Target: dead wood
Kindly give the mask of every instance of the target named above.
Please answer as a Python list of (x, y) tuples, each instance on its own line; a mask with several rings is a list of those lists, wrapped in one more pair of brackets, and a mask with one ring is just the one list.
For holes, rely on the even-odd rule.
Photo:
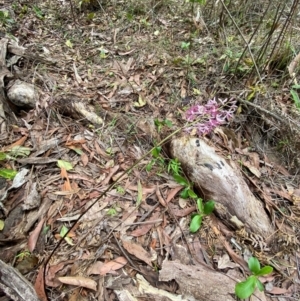
[(232, 167), (227, 163), (225, 159), (215, 153), (214, 149), (206, 144), (203, 140), (186, 136), (180, 138), (172, 139), (170, 153), (181, 162), (185, 171), (190, 179), (201, 192), (205, 200), (214, 200), (216, 203), (216, 210), (219, 215), (228, 222), (231, 218), (235, 216), (244, 223), (245, 228), (261, 235), (266, 238), (272, 234), (274, 230), (266, 213), (261, 202), (254, 196), (243, 179), (237, 168), (232, 163)]
[[(159, 273), (159, 281), (165, 281), (176, 280), (179, 286), (179, 292), (189, 299), (192, 295), (198, 301), (235, 301), (234, 293), (236, 281), (225, 275), (201, 265), (194, 266), (181, 264), (179, 261), (164, 261), (161, 269)], [(264, 294), (255, 292), (251, 300), (265, 300)], [(259, 298), (255, 296), (259, 294)]]
[(17, 270), (0, 260), (0, 289), (2, 289), (7, 296), (14, 300), (21, 301), (38, 301), (40, 300), (37, 296), (33, 287)]

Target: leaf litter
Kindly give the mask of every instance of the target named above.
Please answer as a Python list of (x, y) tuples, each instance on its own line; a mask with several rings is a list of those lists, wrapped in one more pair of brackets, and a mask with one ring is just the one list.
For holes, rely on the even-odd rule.
[[(41, 7), (49, 16), (43, 21), (31, 13), (24, 18), (34, 20), (36, 29), (25, 34), (20, 28), (18, 33), (25, 43), (24, 53), (40, 53), (36, 58), (40, 67), (31, 59), (27, 59), (29, 78), (38, 84), (43, 91), (34, 111), (21, 117), (7, 141), (1, 140), (2, 151), (9, 152), (14, 147), (19, 147), (14, 164), (19, 172), (4, 196), (4, 225), (0, 238), (1, 246), (0, 253), (7, 262), (13, 262), (15, 256), (28, 248), (33, 253), (41, 256), (41, 262), (47, 258), (61, 237), (60, 232), (63, 226), (70, 230), (74, 219), (84, 214), (69, 234), (72, 239), (72, 245), (66, 241), (62, 242), (58, 250), (51, 257), (46, 274), (46, 288), (57, 297), (63, 292), (60, 282), (70, 286), (89, 288), (84, 294), (94, 296), (100, 275), (121, 276), (136, 280), (140, 286), (140, 297), (146, 294), (164, 296), (172, 300), (184, 300), (167, 286), (162, 292), (146, 281), (147, 270), (141, 268), (147, 266), (160, 275), (162, 281), (175, 279), (184, 293), (184, 281), (187, 275), (201, 274), (199, 265), (208, 266), (215, 271), (247, 267), (239, 249), (242, 246), (262, 255), (261, 260), (267, 261), (286, 253), (288, 268), (277, 267), (288, 274), (296, 268), (299, 254), (293, 252), (298, 240), (294, 229), (298, 224), (297, 218), (289, 219), (292, 226), (284, 225), (284, 218), (275, 220), (285, 245), (284, 252), (279, 248), (270, 253), (264, 250), (258, 237), (232, 231), (223, 219), (217, 224), (205, 218), (199, 236), (189, 235), (186, 217), (197, 209), (189, 200), (183, 209), (178, 205), (180, 187), (166, 171), (155, 164), (150, 172), (145, 172), (145, 165), (151, 160), (147, 157), (135, 167), (133, 171), (122, 176), (125, 170), (150, 150), (155, 140), (153, 131), (135, 126), (147, 116), (178, 121), (183, 111), (182, 106), (169, 100), (177, 93), (175, 99), (180, 102), (189, 96), (190, 88), (185, 76), (185, 68), (177, 64), (175, 56), (180, 55), (175, 46), (165, 51), (158, 36), (171, 38), (168, 30), (172, 29), (172, 35), (185, 40), (186, 29), (168, 14), (158, 19), (160, 25), (152, 32), (147, 25), (141, 26), (146, 20), (139, 20), (137, 33), (133, 34), (131, 25), (121, 33), (102, 23), (101, 37), (97, 33), (100, 20), (88, 24), (81, 14), (78, 21), (87, 25), (80, 28), (80, 35), (71, 23), (65, 28), (73, 39), (66, 39), (59, 30), (56, 34), (46, 33), (57, 21), (51, 13), (53, 8), (44, 3)], [(213, 138), (217, 141), (215, 148), (226, 157), (230, 155), (247, 169), (241, 168), (249, 182), (267, 204), (271, 215), (274, 211), (273, 202), (278, 208), (287, 209), (280, 197), (297, 205), (297, 194), (284, 183), (267, 188), (261, 184), (263, 175), (272, 183), (278, 174), (290, 178), (290, 172), (278, 162), (253, 150), (235, 133), (215, 131)], [(42, 269), (32, 265), (32, 272), (36, 276), (35, 289), (42, 300), (46, 300)], [(30, 182), (32, 192), (39, 191), (44, 207), (36, 208), (32, 196), (28, 198), (20, 187)], [(178, 243), (185, 251), (185, 257), (191, 258), (194, 265), (178, 263), (178, 256), (172, 250)], [(267, 291), (274, 295), (290, 293), (294, 284), (286, 281), (285, 288), (275, 286)], [(13, 254), (6, 253), (6, 244), (20, 238), (28, 245), (16, 244)], [(210, 84), (208, 79), (197, 74), (196, 79), (203, 90), (203, 98), (208, 96), (204, 88)], [(123, 290), (104, 283), (106, 295), (113, 294), (120, 296)], [(69, 19), (68, 7), (62, 6), (58, 12)], [(111, 183), (117, 183), (103, 198), (98, 199)], [(88, 45), (82, 46), (82, 36), (87, 37)], [(236, 244), (229, 245), (228, 239), (236, 237)], [(105, 7), (106, 13), (113, 13), (110, 5)], [(112, 233), (118, 238), (120, 246), (114, 241)], [(20, 211), (15, 214), (12, 208), (21, 207)], [(214, 254), (218, 264), (216, 268), (212, 259)], [(124, 19), (120, 19), (118, 24), (122, 29)], [(216, 283), (218, 276), (212, 276), (212, 283)], [(31, 167), (30, 173), (24, 169), (24, 165)], [(30, 72), (30, 68), (35, 68), (35, 74)], [(37, 45), (43, 45), (41, 53)], [(28, 220), (24, 227), (23, 217)], [(170, 255), (172, 260), (164, 261)], [(76, 140), (79, 133), (83, 137)]]

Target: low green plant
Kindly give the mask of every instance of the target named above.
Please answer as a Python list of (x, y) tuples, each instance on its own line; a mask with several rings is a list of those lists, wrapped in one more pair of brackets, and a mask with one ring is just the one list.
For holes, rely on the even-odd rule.
[(11, 17), (9, 13), (10, 12), (4, 9), (2, 10), (0, 10), (0, 23), (2, 26), (9, 27), (14, 23), (14, 21)]
[(197, 232), (200, 228), (202, 224), (203, 217), (207, 215), (211, 214), (214, 209), (215, 203), (214, 201), (209, 201), (204, 204), (203, 203), (203, 199), (199, 197), (198, 196), (194, 191), (192, 187), (192, 184), (179, 174), (174, 174), (173, 176), (176, 182), (183, 186), (184, 186), (184, 188), (180, 194), (181, 198), (189, 198), (189, 197), (195, 200), (197, 205), (197, 213), (192, 214), (190, 225), (190, 231), (193, 233)]
[(203, 203), (203, 199), (201, 198), (197, 198), (196, 200), (198, 212), (192, 215), (190, 226), (190, 231), (193, 233), (197, 232), (200, 228), (202, 223), (203, 217), (212, 213), (214, 209), (215, 203), (214, 201), (209, 201), (204, 204)]
[(179, 175), (182, 172), (180, 164), (181, 166), (181, 164), (176, 157), (175, 159), (173, 159), (169, 160), (167, 168), (168, 173)]
[(265, 290), (263, 285), (259, 279), (260, 276), (264, 276), (270, 274), (273, 270), (274, 269), (270, 266), (265, 266), (261, 269), (260, 263), (258, 259), (254, 257), (251, 257), (248, 261), (248, 266), (252, 274), (244, 281), (237, 283), (235, 287), (235, 295), (241, 299), (245, 299), (251, 296), (254, 292), (257, 287), (260, 291), (261, 291)]
[(162, 127), (165, 126), (170, 127), (168, 128), (172, 127), (172, 123), (171, 121), (166, 119), (162, 120), (162, 121), (156, 118), (155, 120), (154, 118), (154, 123), (157, 129), (158, 133), (161, 132)]
[(163, 167), (164, 167), (165, 163), (165, 161), (161, 155), (161, 146), (157, 147), (154, 147), (151, 152), (152, 157), (151, 161), (147, 164), (146, 169), (147, 172), (149, 172), (152, 168), (154, 164), (157, 164)]
[(107, 211), (107, 215), (111, 216), (112, 217), (117, 215), (117, 210), (115, 208), (111, 208)]
[(300, 109), (300, 101), (298, 93), (296, 90), (300, 89), (300, 85), (293, 85), (291, 91), (290, 89), (290, 93), (297, 109)]

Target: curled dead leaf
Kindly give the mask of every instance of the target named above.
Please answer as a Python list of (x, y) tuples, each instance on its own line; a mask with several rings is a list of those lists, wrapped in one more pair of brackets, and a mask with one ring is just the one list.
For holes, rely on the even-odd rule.
[(96, 281), (92, 280), (92, 279), (79, 276), (67, 276), (65, 277), (58, 277), (58, 280), (63, 283), (66, 284), (82, 287), (88, 288), (91, 289), (95, 291), (97, 290), (97, 285)]

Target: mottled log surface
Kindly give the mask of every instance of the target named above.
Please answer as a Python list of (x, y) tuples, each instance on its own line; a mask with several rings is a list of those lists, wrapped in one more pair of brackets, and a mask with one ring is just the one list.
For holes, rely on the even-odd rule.
[(268, 216), (265, 211), (262, 202), (257, 199), (250, 190), (239, 171), (234, 165), (230, 166), (225, 159), (215, 153), (214, 149), (208, 145), (201, 139), (187, 136), (183, 137), (172, 139), (170, 151), (173, 157), (178, 158), (190, 179), (202, 193), (205, 200), (214, 200), (216, 203), (216, 212), (223, 218), (229, 219), (235, 216), (243, 223), (246, 229), (259, 234), (266, 238), (270, 236), (274, 231)]

